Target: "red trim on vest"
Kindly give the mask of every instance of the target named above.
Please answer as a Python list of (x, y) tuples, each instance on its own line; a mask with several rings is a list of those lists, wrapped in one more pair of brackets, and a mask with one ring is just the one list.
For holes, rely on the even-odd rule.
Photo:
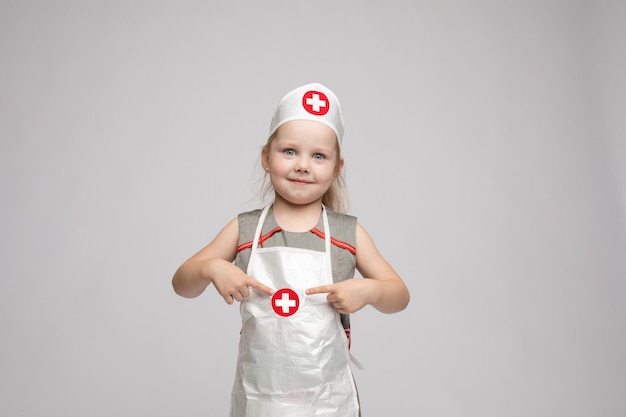
[[(352, 255), (356, 255), (356, 248), (353, 246), (345, 242), (336, 239), (332, 237), (331, 238), (331, 243), (336, 246), (343, 249), (348, 250)], [(316, 228), (314, 228), (310, 230), (310, 231), (315, 234), (319, 237), (323, 239), (325, 239), (325, 234), (321, 231)]]
[[(263, 248), (263, 242), (267, 240), (271, 237), (276, 233), (281, 231), (282, 230), (280, 227), (276, 227), (276, 228), (272, 230), (265, 235), (261, 235), (259, 238), (259, 246)], [(240, 252), (246, 249), (250, 249), (252, 246), (253, 241), (249, 241), (238, 246), (237, 251), (238, 252)]]
[[(356, 248), (353, 246), (347, 243), (331, 237), (331, 244), (332, 244), (342, 249), (349, 251), (352, 255), (356, 255)], [(273, 236), (273, 235), (282, 230), (280, 227), (276, 227), (276, 228), (264, 235), (259, 237), (259, 246), (263, 248), (263, 242), (267, 240)], [(251, 248), (253, 242), (249, 241), (238, 246), (237, 251), (238, 252)], [(309, 231), (322, 239), (325, 239), (325, 234), (321, 231), (316, 228), (314, 228)]]

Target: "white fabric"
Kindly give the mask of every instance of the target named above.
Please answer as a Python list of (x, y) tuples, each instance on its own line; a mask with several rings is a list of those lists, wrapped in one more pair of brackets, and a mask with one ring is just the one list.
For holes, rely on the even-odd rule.
[(344, 132), (344, 123), (340, 104), (338, 99), (332, 91), (323, 85), (318, 83), (312, 83), (297, 88), (291, 91), (284, 96), (279, 103), (271, 122), (269, 136), (270, 136), (283, 124), (289, 121), (296, 120), (312, 120), (328, 125), (335, 133), (341, 146)]
[(262, 213), (254, 239), (247, 273), (256, 279), (277, 290), (289, 288), (299, 296), (299, 307), (293, 315), (283, 317), (274, 311), (271, 297), (254, 289), (250, 296), (241, 303), (242, 325), (237, 370), (232, 396), (230, 417), (357, 417), (359, 413), (358, 399), (349, 363), (350, 358), (346, 336), (337, 312), (326, 299), (326, 294), (307, 295), (303, 292), (308, 288), (333, 283), (330, 260), (330, 235), (325, 208), (323, 212), (324, 228), (326, 237), (325, 252), (283, 247), (258, 248), (258, 241), (267, 211), (267, 206)]

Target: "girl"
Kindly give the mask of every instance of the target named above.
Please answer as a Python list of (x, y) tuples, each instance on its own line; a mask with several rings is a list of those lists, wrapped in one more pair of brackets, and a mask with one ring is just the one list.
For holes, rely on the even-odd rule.
[[(402, 311), (409, 303), (409, 293), (403, 281), (377, 250), (370, 236), (354, 217), (339, 212), (345, 205), (341, 174), (344, 163), (340, 153), (343, 131), (343, 119), (338, 98), (322, 84), (310, 84), (295, 89), (282, 98), (271, 122), (269, 138), (261, 153), (261, 161), (274, 193), (274, 202), (265, 208), (241, 214), (226, 225), (211, 242), (179, 267), (173, 278), (173, 287), (178, 295), (196, 298), (211, 282), (229, 305), (240, 301), (242, 321), (237, 368), (231, 401), (230, 417), (310, 417), (319, 416), (356, 417), (360, 415), (359, 402), (349, 363), (349, 315), (369, 304), (385, 314)], [(353, 279), (355, 268), (367, 279)]]

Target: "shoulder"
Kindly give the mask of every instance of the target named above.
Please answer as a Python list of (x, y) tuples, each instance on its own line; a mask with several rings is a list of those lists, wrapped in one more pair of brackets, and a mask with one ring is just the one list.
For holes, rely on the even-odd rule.
[(261, 217), (261, 212), (263, 212), (263, 209), (254, 209), (256, 210), (247, 211), (243, 213), (239, 213), (237, 216), (237, 220), (239, 221), (239, 229), (246, 229), (249, 227), (256, 227), (256, 225), (259, 221), (259, 217)]
[(357, 224), (357, 218), (354, 216), (346, 214), (336, 212), (332, 210), (327, 208), (327, 215), (330, 223), (343, 224), (351, 228), (355, 228)]
[(342, 242), (349, 244), (351, 247), (355, 247), (356, 242), (357, 218), (354, 216), (340, 213), (327, 209), (327, 214), (332, 237)]
[(263, 210), (262, 208), (258, 208), (253, 210), (241, 213), (238, 214), (238, 218), (241, 218), (254, 217), (258, 219), (260, 216)]

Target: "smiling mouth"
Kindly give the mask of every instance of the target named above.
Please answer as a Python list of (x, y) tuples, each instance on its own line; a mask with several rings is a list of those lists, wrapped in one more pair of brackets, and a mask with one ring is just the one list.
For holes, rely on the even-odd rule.
[(290, 181), (295, 183), (298, 184), (310, 184), (311, 182), (305, 180), (299, 179), (291, 179)]

